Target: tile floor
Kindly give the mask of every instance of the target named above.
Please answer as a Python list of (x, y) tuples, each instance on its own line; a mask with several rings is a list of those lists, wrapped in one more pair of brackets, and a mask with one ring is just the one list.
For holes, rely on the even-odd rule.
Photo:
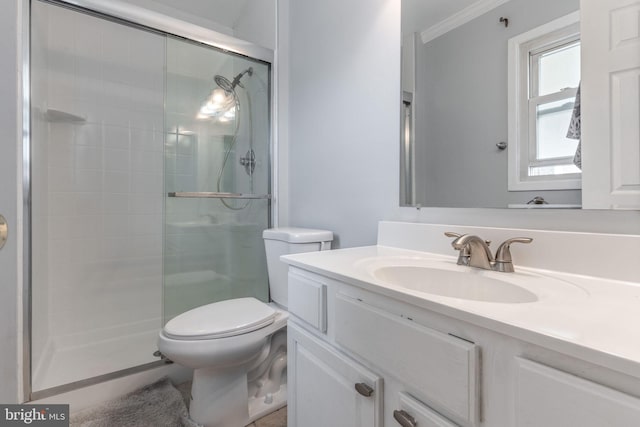
[(287, 427), (287, 408), (286, 406), (256, 421), (248, 426), (247, 427)]

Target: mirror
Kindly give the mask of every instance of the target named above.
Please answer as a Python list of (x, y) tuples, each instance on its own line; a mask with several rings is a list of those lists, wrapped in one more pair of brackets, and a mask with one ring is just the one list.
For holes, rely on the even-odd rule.
[[(567, 137), (574, 110), (580, 77), (579, 23), (575, 22), (578, 18), (579, 0), (516, 0), (492, 2), (481, 0), (402, 0), (403, 53), (400, 182), (400, 206), (511, 208), (543, 207), (550, 208), (581, 208), (581, 173), (573, 163), (579, 140)], [(535, 99), (515, 100), (514, 94), (522, 83), (526, 93), (540, 95)], [(513, 68), (526, 68), (519, 78), (513, 75)], [(510, 120), (525, 128), (514, 129)], [(523, 103), (524, 112), (518, 108)]]

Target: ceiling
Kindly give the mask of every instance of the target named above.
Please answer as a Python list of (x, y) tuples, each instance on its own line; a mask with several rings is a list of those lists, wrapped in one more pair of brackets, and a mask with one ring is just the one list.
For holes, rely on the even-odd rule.
[[(420, 32), (436, 24), (452, 15), (481, 0), (402, 0), (402, 23), (403, 33)], [(188, 3), (188, 7), (184, 7), (189, 13), (231, 29), (235, 28), (236, 24), (246, 8), (250, 6), (250, 0), (183, 0), (179, 3)], [(150, 0), (166, 7), (176, 8), (176, 0)]]
[(402, 32), (405, 34), (416, 32), (421, 32), (426, 29), (431, 27), (452, 15), (481, 0), (402, 0)]
[[(152, 0), (167, 7), (175, 8), (179, 7), (189, 11), (189, 14), (211, 21), (228, 28), (233, 29), (247, 6), (250, 0), (183, 0), (179, 2), (175, 0)], [(183, 3), (180, 5), (177, 3)]]

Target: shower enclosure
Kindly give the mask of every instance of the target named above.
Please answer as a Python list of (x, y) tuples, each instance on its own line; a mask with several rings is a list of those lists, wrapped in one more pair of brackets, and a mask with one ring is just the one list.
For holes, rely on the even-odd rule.
[(195, 306), (246, 295), (268, 301), (267, 272), (261, 233), (270, 223), (270, 63), (129, 22), (57, 2), (31, 1), (31, 138), (30, 145), (31, 289), (31, 397), (40, 397), (155, 363), (156, 335), (167, 320)]

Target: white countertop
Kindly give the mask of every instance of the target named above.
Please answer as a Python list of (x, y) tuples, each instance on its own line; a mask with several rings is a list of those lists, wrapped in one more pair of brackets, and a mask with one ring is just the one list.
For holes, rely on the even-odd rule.
[[(393, 286), (376, 279), (361, 266), (372, 259), (407, 258), (411, 257), (436, 259), (450, 265), (455, 265), (456, 257), (383, 246), (364, 247), (282, 256), (282, 260), (291, 265), (454, 318), (599, 365), (640, 378), (640, 283), (605, 279), (531, 268), (518, 267), (516, 262), (516, 273), (548, 277), (570, 283), (577, 291), (565, 295), (541, 292), (539, 301), (527, 303), (504, 303), (484, 302), (440, 296)], [(470, 267), (454, 266), (469, 270), (471, 274), (477, 274), (477, 270)], [(513, 273), (488, 272), (492, 274), (508, 275)]]

